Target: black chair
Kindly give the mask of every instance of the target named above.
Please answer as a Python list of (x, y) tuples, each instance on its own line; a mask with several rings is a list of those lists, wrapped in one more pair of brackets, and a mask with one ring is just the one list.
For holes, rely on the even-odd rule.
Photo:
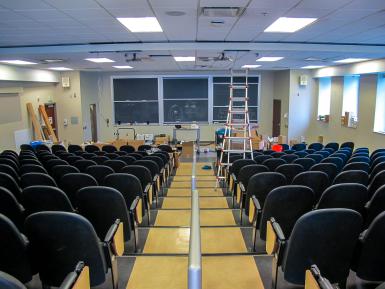
[(61, 151), (66, 151), (66, 149), (63, 145), (57, 144), (55, 144), (51, 146), (51, 149), (52, 153), (56, 154), (56, 152)]
[(371, 169), (370, 174), (370, 180), (372, 180), (376, 174), (378, 174), (380, 172), (385, 170), (385, 162), (381, 162), (376, 165), (376, 166)]
[(118, 154), (114, 153), (106, 153), (104, 156), (108, 157), (110, 160), (113, 160), (118, 158), (120, 156)]
[(48, 174), (47, 170), (42, 166), (38, 165), (28, 164), (26, 165), (22, 165), (19, 170), (20, 174), (21, 175), (29, 173), (37, 173)]
[(95, 145), (86, 145), (84, 149), (85, 151), (89, 153), (93, 153), (99, 151), (100, 151), (99, 147)]
[(117, 148), (115, 146), (111, 145), (105, 145), (102, 147), (102, 151), (105, 151), (107, 153), (113, 153), (117, 151)]
[(151, 174), (153, 181), (153, 192), (156, 198), (156, 206), (158, 203), (158, 198), (160, 190), (161, 190), (160, 185), (159, 177), (160, 173), (160, 169), (157, 163), (151, 160), (142, 160), (142, 159), (134, 162), (133, 165), (140, 165), (145, 167), (148, 168), (151, 173)]
[(92, 153), (83, 153), (81, 156), (86, 160), (91, 160), (92, 158), (97, 156), (96, 154)]
[[(146, 199), (144, 198), (143, 191), (140, 180), (136, 176), (124, 173), (116, 173), (107, 176), (104, 181), (104, 185), (118, 190), (123, 196), (125, 200), (128, 209), (129, 208), (133, 211), (137, 205), (142, 207), (141, 217), (145, 216), (145, 212), (147, 212), (147, 216), (148, 224), (150, 224), (150, 210), (147, 205), (148, 203)], [(137, 204), (138, 200), (140, 200), (141, 205)], [(141, 220), (138, 222), (141, 223)]]
[(131, 165), (124, 167), (120, 172), (136, 176), (139, 180), (140, 180), (144, 196), (149, 206), (151, 206), (153, 201), (153, 194), (152, 177), (151, 173), (149, 169), (143, 166), (137, 165)]
[(37, 185), (25, 188), (22, 193), (23, 197), (23, 203), (26, 211), (25, 214), (27, 216), (37, 212), (48, 211), (57, 211), (74, 212), (74, 208), (73, 208), (69, 199), (65, 193), (61, 189), (51, 186)]
[(298, 151), (302, 151), (306, 149), (306, 144), (302, 143), (297, 143), (299, 144), (295, 144), (290, 148), (293, 150)]
[(282, 159), (278, 159), (272, 158), (274, 159), (269, 159), (264, 161), (262, 164), (263, 165), (267, 167), (268, 167), (271, 172), (274, 172), (276, 168), (284, 164), (288, 164)]
[(303, 151), (295, 151), (293, 154), (298, 156), (299, 158), (303, 158), (307, 156), (309, 154), (307, 152)]
[(0, 272), (0, 288), (5, 289), (27, 289), (21, 282), (12, 276), (4, 272)]
[(354, 148), (354, 143), (352, 142), (345, 142), (341, 144), (340, 148), (350, 148), (352, 151)]
[(315, 151), (314, 154), (318, 154), (322, 156), (324, 158), (326, 158), (330, 156), (330, 152), (325, 150), (321, 150), (319, 151)]
[(288, 184), (292, 184), (291, 183), (295, 176), (302, 172), (306, 171), (305, 170), (302, 165), (296, 164), (285, 164), (278, 166), (275, 170), (275, 172), (283, 174), (286, 178)]
[(355, 157), (351, 157), (348, 161), (347, 163), (361, 162), (365, 162), (369, 164), (370, 162), (370, 161), (369, 157), (363, 156), (353, 156)]
[(57, 156), (61, 159), (67, 161), (67, 158), (71, 156), (77, 156), (73, 153), (66, 152), (68, 153), (62, 153), (59, 155)]
[(172, 147), (168, 145), (159, 145), (158, 148), (163, 151), (170, 153), (174, 152), (173, 151)]
[(71, 165), (73, 166), (76, 161), (83, 160), (84, 158), (80, 156), (71, 156), (67, 158), (67, 162)]
[(31, 267), (31, 261), (29, 257), (29, 245), (28, 241), (20, 232), (12, 221), (4, 215), (0, 214), (0, 260), (0, 270), (9, 274), (13, 276), (19, 280), (24, 283), (31, 281), (34, 273)]
[(100, 239), (104, 238), (108, 232), (112, 224), (118, 218), (123, 224), (124, 239), (125, 243), (129, 242), (131, 238), (131, 223), (127, 206), (123, 195), (116, 189), (109, 187), (97, 186), (99, 187), (89, 187), (80, 189), (77, 194), (78, 204), (78, 212), (90, 221)]
[(370, 183), (368, 187), (369, 193), (369, 197), (371, 198), (374, 194), (378, 188), (384, 185), (385, 185), (385, 171), (382, 171), (380, 172), (374, 176)]
[[(257, 156), (254, 158), (254, 162), (257, 164), (261, 164), (265, 161), (269, 159), (270, 159), (274, 158), (270, 155), (259, 155), (261, 156)], [(235, 161), (233, 164), (234, 166)]]
[(22, 198), (21, 194), (21, 190), (18, 184), (10, 175), (3, 173), (0, 172), (0, 187), (3, 187), (9, 190), (15, 197), (18, 201), (19, 202), (21, 202)]
[[(0, 164), (0, 172), (3, 173), (10, 175), (16, 182), (19, 182), (19, 175), (11, 166), (4, 164)], [(21, 170), (20, 173), (21, 174), (22, 174)]]
[(339, 148), (339, 144), (335, 142), (331, 142), (327, 144), (326, 143), (325, 148), (329, 148), (335, 150), (333, 151), (337, 151)]
[(338, 172), (340, 172), (342, 169), (345, 163), (343, 159), (339, 157), (331, 156), (329, 156), (321, 161), (321, 163), (332, 163), (336, 165), (337, 167)]
[(73, 153), (77, 151), (83, 151), (82, 147), (78, 145), (75, 145), (72, 144), (68, 145), (68, 151), (69, 153)]
[(18, 164), (10, 159), (6, 158), (0, 158), (0, 164), (2, 164), (7, 165), (11, 167), (17, 172), (19, 171), (19, 167)]
[[(247, 159), (236, 159), (228, 169), (229, 181), (228, 179), (229, 185), (229, 189), (232, 193), (233, 196), (238, 194), (238, 180), (237, 180), (239, 173), (240, 169), (244, 166), (248, 165), (257, 164), (258, 162), (254, 159), (255, 160)], [(273, 158), (270, 156), (259, 156), (256, 158), (261, 157)]]
[(122, 151), (116, 151), (115, 154), (118, 154), (120, 156), (125, 156), (129, 153)]
[[(77, 151), (72, 154), (76, 156), (81, 156), (89, 152), (83, 151)], [(96, 153), (95, 151), (94, 154)]]
[(103, 165), (94, 165), (87, 167), (87, 168), (85, 172), (95, 178), (95, 179), (101, 186), (104, 182), (104, 180), (107, 175), (115, 173), (115, 172), (111, 167)]
[(34, 256), (38, 257), (37, 268), (38, 266), (39, 276), (44, 286), (59, 286), (66, 276), (72, 270), (79, 260), (83, 260), (86, 265), (90, 267), (90, 282), (91, 286), (96, 286), (105, 282), (109, 266), (112, 270), (112, 288), (117, 289), (116, 259), (112, 254), (112, 239), (116, 231), (116, 224), (112, 224), (111, 230), (101, 242), (90, 222), (83, 217), (77, 214), (65, 212), (40, 212), (32, 215), (27, 218), (25, 224), (26, 230), (31, 242), (33, 249)]
[(135, 147), (134, 147), (130, 145), (124, 145), (119, 148), (120, 151), (124, 151), (128, 153), (132, 153), (135, 152)]
[(106, 154), (106, 152), (102, 151), (97, 151), (93, 152), (95, 155), (100, 156), (105, 156)]
[(299, 158), (297, 155), (291, 154), (287, 154), (281, 157), (281, 159), (285, 161), (289, 164), (293, 162), (295, 160)]
[[(267, 195), (263, 208), (261, 209), (260, 205), (257, 199), (254, 199), (256, 206), (253, 225), (255, 229), (254, 233), (256, 234), (258, 228), (260, 239), (266, 241), (266, 236), (267, 222), (273, 217), (280, 225), (285, 237), (290, 237), (293, 228), (299, 217), (312, 210), (314, 202), (314, 193), (309, 187), (301, 186), (288, 185), (275, 188)], [(254, 249), (255, 247), (256, 235), (253, 237), (254, 243)]]
[(19, 203), (13, 194), (7, 189), (3, 187), (0, 187), (0, 214), (2, 214), (9, 218), (17, 227), (19, 230), (23, 230), (24, 218), (24, 209)]
[(98, 165), (102, 165), (104, 162), (109, 160), (109, 158), (105, 156), (95, 156), (90, 159), (98, 164)]
[(378, 158), (381, 157), (385, 156), (385, 151), (378, 151), (380, 152), (372, 153), (370, 156), (371, 161), (373, 161)]
[(309, 153), (307, 154), (312, 154), (316, 153), (316, 150), (314, 149), (306, 149), (305, 152)]
[(368, 152), (358, 151), (360, 152), (355, 151), (352, 155), (352, 157), (366, 157), (370, 158), (369, 155), (369, 153)]
[(287, 154), (294, 154), (296, 151), (289, 149), (284, 149), (284, 152)]
[(307, 154), (309, 155), (305, 156), (305, 158), (309, 158), (314, 160), (316, 163), (320, 163), (324, 158), (322, 155), (316, 154)]
[(120, 172), (122, 168), (126, 166), (126, 163), (124, 161), (113, 159), (115, 160), (109, 160), (103, 163), (104, 166), (107, 166), (113, 169), (114, 171), (114, 172), (118, 173)]
[(57, 185), (55, 181), (50, 175), (41, 173), (26, 173), (21, 176), (21, 182), (20, 180), (21, 188), (26, 188), (26, 187), (39, 185), (50, 186), (56, 187)]
[(323, 192), (329, 185), (329, 178), (327, 174), (323, 172), (319, 171), (307, 171), (297, 175), (292, 181), (292, 185), (301, 185), (310, 187), (314, 191), (315, 195), (315, 200), (318, 201)]
[(20, 160), (20, 164), (21, 166), (23, 165), (32, 164), (42, 166), (42, 163), (36, 158), (24, 158)]
[(362, 224), (362, 218), (360, 214), (355, 211), (348, 209), (325, 209), (309, 212), (299, 218), (294, 227), (290, 238), (286, 239), (278, 223), (273, 219), (269, 220), (269, 225), (273, 232), (272, 234), (278, 237), (277, 245), (272, 249), (269, 248), (268, 253), (273, 253), (275, 257), (273, 261), (273, 288), (276, 288), (277, 283), (278, 267), (281, 267), (284, 275), (284, 279), (289, 282), (303, 285), (305, 281), (305, 276), (304, 272), (313, 264), (317, 264), (324, 277), (330, 280), (331, 283), (339, 283), (342, 288), (344, 288), (349, 274), (350, 264)]
[(344, 171), (338, 174), (335, 179), (334, 178), (333, 184), (347, 183), (356, 183), (361, 184), (365, 186), (367, 186), (369, 181), (369, 176), (367, 172), (359, 170), (350, 170), (348, 171)]
[(356, 153), (357, 152), (362, 152), (369, 153), (369, 149), (366, 147), (359, 147), (361, 148), (357, 148), (353, 151)]
[(294, 159), (293, 164), (298, 164), (302, 166), (303, 168), (304, 166), (305, 171), (309, 170), (310, 168), (316, 164), (316, 161), (312, 160), (314, 159), (308, 158), (299, 158), (295, 160)]
[(249, 203), (252, 196), (255, 196), (262, 207), (264, 206), (265, 200), (269, 192), (273, 189), (280, 186), (286, 185), (287, 181), (284, 175), (274, 172), (264, 172), (266, 173), (261, 173), (253, 175), (249, 180), (247, 188), (247, 192), (245, 202), (245, 214), (249, 217)]
[(382, 157), (379, 157), (372, 161), (370, 165), (371, 166), (371, 170), (372, 169), (378, 165), (379, 164), (385, 162), (385, 156), (380, 156)]
[(319, 143), (313, 143), (309, 145), (308, 148), (309, 149), (314, 149), (315, 151), (319, 151), (323, 149), (324, 145), (323, 147), (323, 144)]
[(60, 181), (59, 182), (59, 186), (66, 194), (70, 200), (72, 205), (76, 208), (77, 203), (76, 200), (76, 194), (79, 189), (90, 186), (97, 186), (98, 184), (96, 180), (91, 176), (87, 174), (83, 173), (68, 173), (61, 177)]
[(384, 211), (385, 211), (385, 185), (384, 185), (377, 189), (372, 198), (370, 200), (366, 205), (367, 212), (366, 214), (365, 223), (365, 227), (368, 227), (377, 216)]
[(52, 171), (52, 169), (54, 166), (61, 165), (66, 165), (70, 164), (66, 161), (61, 159), (52, 159), (48, 161), (45, 164), (45, 166), (49, 173), (53, 172)]
[(91, 166), (97, 165), (97, 163), (91, 160), (81, 160), (77, 161), (72, 165), (78, 168), (80, 172), (85, 173), (87, 168)]
[(80, 173), (80, 172), (76, 167), (68, 165), (57, 165), (52, 168), (52, 174), (51, 172), (52, 177), (57, 181), (55, 182), (59, 182), (61, 178), (65, 175), (69, 173)]
[(265, 150), (264, 150), (261, 152), (265, 155), (270, 155), (276, 151), (269, 149)]
[(122, 156), (120, 156), (115, 160), (119, 160), (125, 162), (126, 165), (131, 165), (134, 161), (135, 163), (136, 159), (134, 157), (126, 155)]
[(357, 162), (355, 163), (351, 163), (347, 164), (343, 167), (342, 171), (355, 170), (359, 170), (364, 171), (368, 173), (370, 168), (369, 164), (361, 162)]
[(140, 145), (137, 150), (138, 151), (147, 151), (152, 149), (151, 145)]
[(336, 184), (329, 187), (324, 191), (315, 209), (339, 208), (343, 208), (350, 209), (354, 210), (363, 215), (365, 211), (365, 205), (368, 200), (368, 192), (366, 186), (356, 183), (346, 183), (342, 184)]
[(142, 155), (135, 152), (133, 153), (128, 153), (127, 156), (129, 156), (133, 157), (137, 160), (139, 160), (143, 158), (143, 156)]
[(285, 151), (290, 150), (290, 146), (288, 144), (284, 144), (280, 143), (282, 144), (278, 144), (282, 146), (283, 151), (287, 152)]
[(40, 144), (36, 146), (35, 150), (38, 152), (42, 151), (46, 151), (51, 152), (50, 148), (44, 144)]
[(354, 264), (352, 269), (356, 272), (356, 276), (367, 281), (384, 281), (385, 277), (385, 212), (383, 212), (377, 216), (370, 225), (369, 228), (362, 233), (359, 239), (359, 243)]
[(272, 157), (277, 158), (281, 158), (281, 157), (286, 155), (286, 153), (282, 152), (275, 152), (271, 154)]
[(315, 165), (310, 168), (310, 171), (318, 171), (326, 173), (328, 176), (330, 183), (332, 183), (334, 179), (337, 175), (338, 174), (338, 170), (336, 165), (332, 163), (320, 163)]
[(31, 145), (29, 144), (23, 144), (21, 145), (20, 146), (20, 150), (23, 151), (30, 151), (34, 152), (35, 151)]

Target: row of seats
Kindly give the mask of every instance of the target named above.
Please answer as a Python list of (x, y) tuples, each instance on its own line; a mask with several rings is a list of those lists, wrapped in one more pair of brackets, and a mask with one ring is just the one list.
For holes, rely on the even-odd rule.
[[(20, 155), (11, 151), (3, 151), (0, 156), (0, 180), (0, 235), (5, 237), (0, 240), (0, 271), (5, 271), (24, 283), (29, 282), (34, 274), (38, 273), (43, 284), (49, 286), (58, 286), (75, 262), (82, 260), (90, 267), (91, 286), (99, 285), (106, 280), (106, 274), (111, 271), (113, 288), (117, 288), (118, 273), (116, 269), (116, 257), (131, 248), (130, 241), (136, 247), (138, 237), (136, 228), (146, 214), (150, 221), (150, 206), (168, 180), (172, 168), (173, 158), (168, 152), (162, 151), (154, 152), (151, 156), (144, 152), (126, 153), (126, 160), (108, 159), (100, 165), (82, 156), (89, 153), (78, 150), (74, 153), (69, 153), (63, 148), (56, 150), (52, 147), (54, 154), (45, 146), (35, 150), (30, 148), (21, 150)], [(118, 252), (114, 239), (119, 231), (123, 244), (123, 252)], [(64, 248), (59, 251), (55, 248)], [(77, 159), (70, 162), (73, 157)]]

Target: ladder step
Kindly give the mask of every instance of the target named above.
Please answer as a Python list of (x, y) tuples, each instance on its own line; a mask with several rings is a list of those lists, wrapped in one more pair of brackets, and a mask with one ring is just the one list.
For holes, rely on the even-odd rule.
[(246, 97), (231, 97), (231, 100), (235, 102), (244, 102), (248, 100), (248, 98)]
[(226, 139), (236, 139), (241, 140), (245, 139), (249, 139), (252, 137), (245, 137), (239, 136), (241, 137), (235, 136), (237, 137), (233, 136), (228, 137), (230, 136), (228, 136), (223, 137)]
[(248, 87), (248, 85), (230, 85), (230, 88), (235, 89), (247, 89)]
[(221, 161), (220, 165), (223, 166), (228, 166), (233, 164), (231, 163), (222, 163)]
[(254, 151), (250, 150), (232, 150), (224, 149), (223, 152), (228, 152), (232, 153), (230, 152), (237, 153), (251, 153)]
[(230, 110), (228, 111), (232, 114), (246, 114), (247, 112), (247, 110)]
[(235, 126), (240, 127), (245, 127), (249, 126), (248, 122), (247, 124), (243, 123), (228, 123), (224, 126), (233, 127), (237, 127)]

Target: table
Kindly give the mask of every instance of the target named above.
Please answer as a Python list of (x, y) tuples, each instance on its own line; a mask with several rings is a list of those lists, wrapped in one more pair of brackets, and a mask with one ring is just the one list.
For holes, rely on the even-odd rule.
[(177, 140), (176, 135), (178, 130), (179, 131), (195, 131), (196, 135), (196, 141), (197, 149), (199, 152), (200, 144), (200, 129), (199, 127), (197, 128), (182, 128), (176, 129), (178, 128), (173, 128), (173, 142), (176, 142)]

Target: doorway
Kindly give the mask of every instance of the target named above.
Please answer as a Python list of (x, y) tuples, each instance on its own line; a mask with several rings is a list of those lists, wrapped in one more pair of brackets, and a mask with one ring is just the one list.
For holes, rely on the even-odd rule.
[(272, 136), (274, 137), (278, 137), (281, 133), (281, 100), (275, 99), (273, 101), (273, 127)]
[(49, 123), (50, 123), (55, 134), (58, 139), (59, 139), (58, 131), (57, 126), (56, 106), (56, 103), (45, 103), (44, 105), (46, 113), (48, 117)]
[(96, 104), (90, 104), (89, 109), (90, 107), (90, 115), (91, 133), (91, 138), (93, 142), (97, 142), (98, 138), (97, 131), (97, 117), (96, 108)]

